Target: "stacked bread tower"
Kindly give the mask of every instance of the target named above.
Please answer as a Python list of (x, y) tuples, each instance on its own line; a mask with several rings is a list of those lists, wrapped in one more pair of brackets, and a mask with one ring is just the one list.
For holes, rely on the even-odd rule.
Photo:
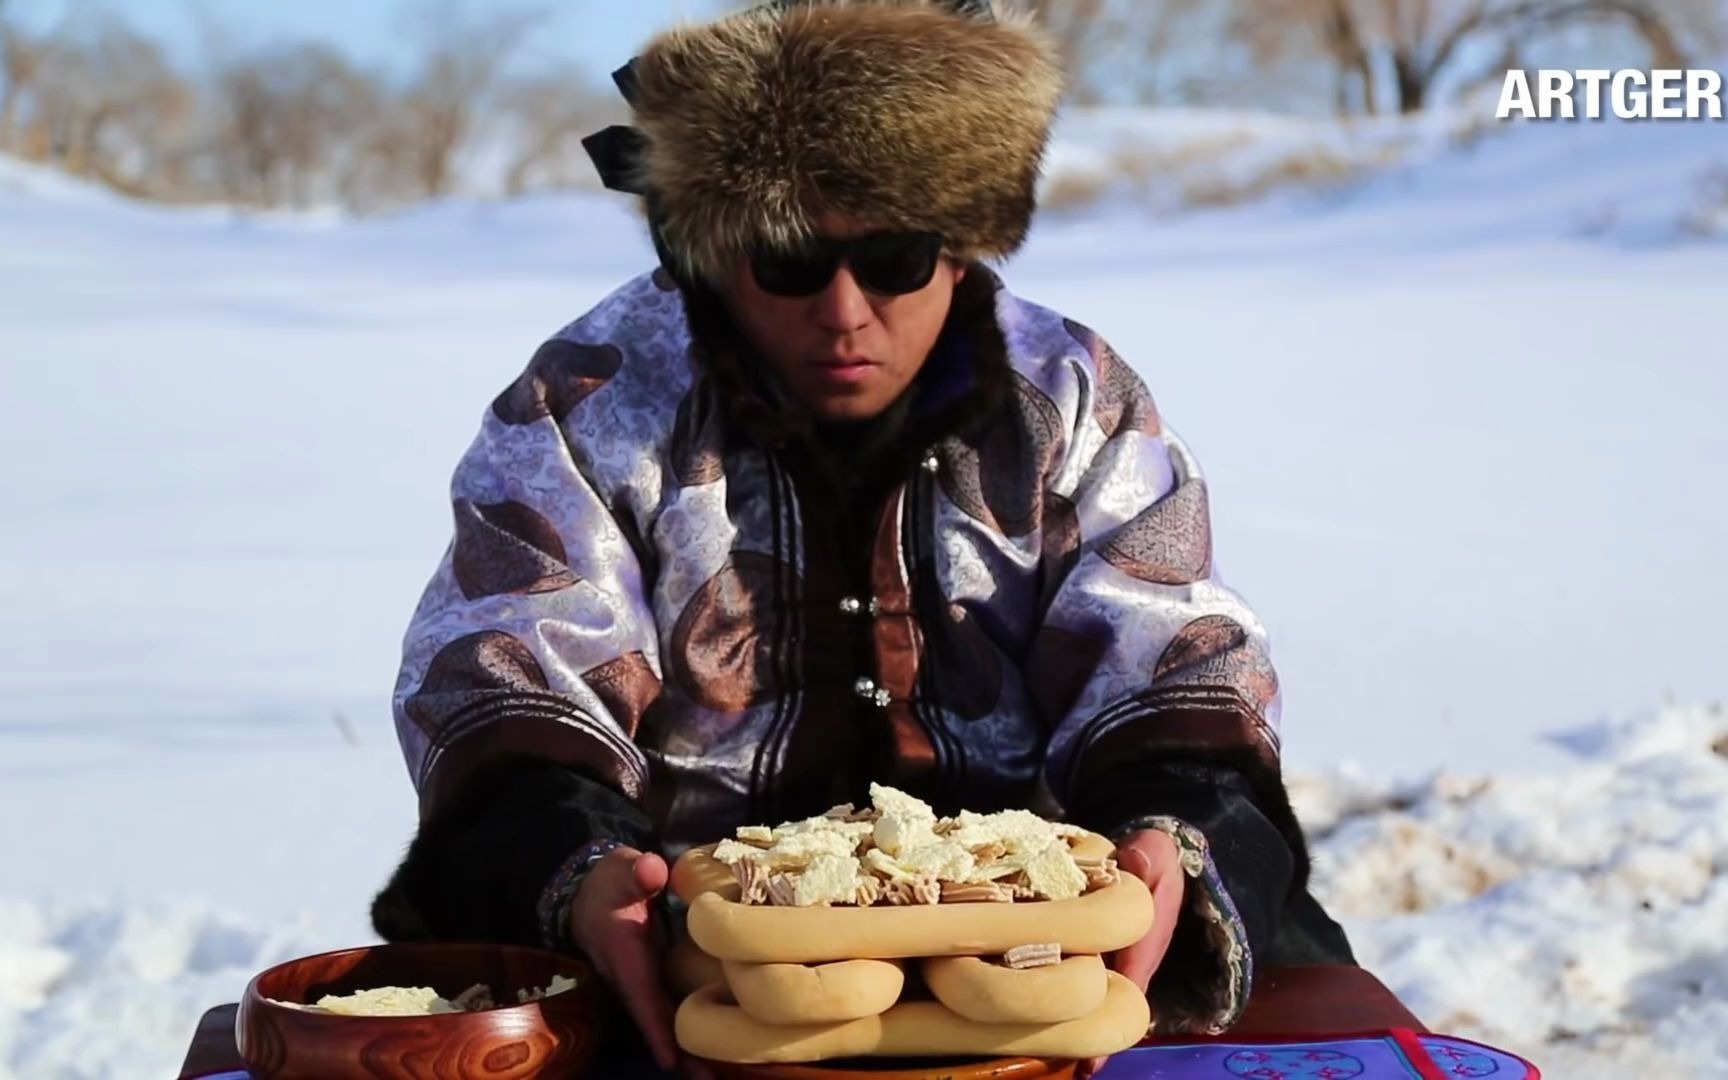
[(1153, 901), (1142, 881), (1115, 868), (1112, 845), (1100, 836), (1023, 811), (938, 817), (929, 805), (894, 789), (873, 785), (871, 808), (838, 807), (818, 819), (737, 830), (737, 838), (686, 852), (673, 867), (672, 887), (688, 906), (688, 936), (673, 953), (672, 980), (685, 995), (676, 1017), (676, 1038), (687, 1052), (710, 1060), (738, 1063), (804, 1062), (853, 1057), (1016, 1055), (1087, 1058), (1117, 1053), (1144, 1038), (1151, 1020), (1146, 998), (1131, 981), (1108, 969), (1102, 956), (1138, 941), (1153, 925)]

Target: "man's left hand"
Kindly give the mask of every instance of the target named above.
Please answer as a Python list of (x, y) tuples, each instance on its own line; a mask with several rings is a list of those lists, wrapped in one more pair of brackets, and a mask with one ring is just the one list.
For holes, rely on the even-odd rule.
[[(1155, 918), (1150, 931), (1139, 941), (1114, 954), (1111, 961), (1112, 968), (1134, 982), (1144, 994), (1167, 951), (1184, 901), (1185, 879), (1176, 842), (1167, 834), (1155, 829), (1145, 829), (1128, 834), (1117, 848), (1117, 861), (1122, 872), (1132, 874), (1146, 883), (1154, 898)], [(1105, 1059), (1084, 1062), (1079, 1072), (1088, 1076), (1102, 1066)]]
[(1141, 879), (1152, 892), (1156, 915), (1152, 928), (1140, 941), (1114, 954), (1111, 966), (1136, 984), (1144, 994), (1167, 950), (1184, 900), (1185, 880), (1176, 843), (1167, 833), (1153, 829), (1144, 829), (1126, 835), (1116, 851), (1120, 869)]

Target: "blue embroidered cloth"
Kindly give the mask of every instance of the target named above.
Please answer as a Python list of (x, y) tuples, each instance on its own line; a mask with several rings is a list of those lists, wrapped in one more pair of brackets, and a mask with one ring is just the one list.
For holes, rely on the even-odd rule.
[(1492, 1078), (1496, 1080), (1538, 1080), (1539, 1074), (1533, 1065), (1505, 1052), (1456, 1038), (1408, 1033), (1388, 1033), (1368, 1036), (1282, 1043), (1227, 1041), (1142, 1047), (1116, 1055), (1096, 1075), (1095, 1080), (1383, 1080), (1452, 1080), (1456, 1078)]

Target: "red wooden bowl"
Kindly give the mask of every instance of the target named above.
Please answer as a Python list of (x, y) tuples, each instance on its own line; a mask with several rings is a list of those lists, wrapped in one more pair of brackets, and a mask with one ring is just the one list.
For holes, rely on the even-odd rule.
[[(322, 954), (285, 963), (255, 976), (242, 997), (236, 1031), (241, 1057), (258, 1080), (343, 1080), (347, 1078), (419, 1080), (526, 1080), (531, 1077), (576, 1075), (593, 1059), (608, 1010), (597, 976), (580, 960), (546, 951), (499, 944), (387, 944)], [(314, 1003), (323, 996), (389, 986), (429, 987), (449, 999), (476, 983), (488, 984), (499, 1004), (516, 1001), (517, 990), (547, 987), (555, 974), (578, 980), (577, 988), (538, 1001), (483, 1011), (407, 1017), (352, 1017), (305, 1011), (273, 1002)]]
[(868, 1059), (800, 1065), (742, 1065), (708, 1062), (709, 1067), (723, 1080), (1072, 1080), (1077, 1063), (1073, 1060), (1020, 1057), (1004, 1057), (987, 1059), (932, 1059), (924, 1061), (893, 1059)]

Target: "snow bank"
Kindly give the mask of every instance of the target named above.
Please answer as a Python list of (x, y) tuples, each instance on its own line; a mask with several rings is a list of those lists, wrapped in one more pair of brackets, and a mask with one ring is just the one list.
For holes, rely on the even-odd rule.
[(1064, 222), (1155, 220), (1178, 236), (1190, 230), (1215, 242), (1241, 232), (1282, 248), (1280, 238), (1305, 242), (1290, 253), (1311, 257), (1313, 232), (1330, 220), (1340, 226), (1337, 234), (1380, 254), (1470, 249), (1570, 238), (1634, 249), (1706, 241), (1728, 233), (1728, 150), (1718, 124), (1629, 122), (1613, 119), (1573, 125), (1494, 120), (1491, 102), (1407, 117), (1366, 119), (1343, 124), (1317, 118), (1186, 109), (1076, 109), (1058, 129), (1045, 182), (1053, 219)]
[(1650, 716), (1575, 732), (1559, 740), (1578, 756), (1575, 765), (1549, 774), (1506, 776), (1442, 773), (1419, 785), (1375, 782), (1348, 773), (1298, 778), (1292, 795), (1316, 843), (1316, 890), (1349, 928), (1361, 957), (1432, 1027), (1522, 1050), (1555, 1078), (1617, 1077), (1633, 1066), (1646, 1075), (1708, 1077), (1728, 1076), (1728, 713), (1719, 708), (1669, 708)]
[(12, 899), (0, 901), (0, 1078), (8, 1080), (110, 1080), (114, 1078), (158, 1078), (177, 1075), (198, 1016), (213, 1003), (235, 1000), (253, 973), (311, 950), (293, 928), (258, 925), (209, 908), (172, 903), (132, 902), (121, 905), (58, 906)]
[(1043, 186), (1043, 203), (1056, 216), (1085, 215), (1113, 205), (1163, 217), (1200, 208), (1232, 207), (1275, 197), (1308, 196), (1349, 188), (1392, 166), (1426, 160), (1441, 152), (1468, 122), (1450, 117), (1372, 120), (1343, 124), (1324, 118), (1253, 112), (1182, 108), (1087, 107), (1070, 109), (1061, 119), (1053, 135)]

